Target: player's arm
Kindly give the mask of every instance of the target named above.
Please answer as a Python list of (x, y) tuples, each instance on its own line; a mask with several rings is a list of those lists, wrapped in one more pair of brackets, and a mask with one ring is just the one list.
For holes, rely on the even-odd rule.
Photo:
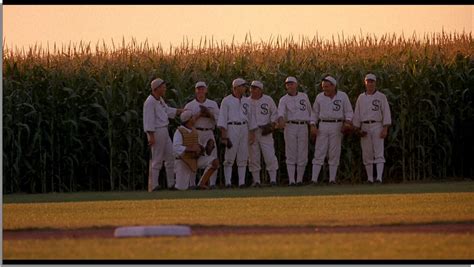
[(353, 109), (350, 101), (347, 95), (348, 94), (344, 94), (344, 114), (345, 122), (351, 125), (352, 125), (353, 114)]
[(382, 131), (380, 135), (381, 138), (386, 138), (386, 137), (388, 134), (388, 129), (391, 124), (391, 117), (390, 108), (386, 97), (384, 94), (383, 98), (382, 103), (383, 106), (381, 110), (382, 112), (382, 119), (383, 127)]
[(145, 102), (143, 110), (143, 123), (144, 131), (145, 131), (147, 135), (148, 145), (150, 146), (154, 145), (155, 141), (154, 136), (154, 130), (155, 132), (154, 123), (155, 119), (154, 106), (152, 102)]
[(283, 129), (285, 126), (284, 116), (285, 116), (286, 105), (283, 97), (279, 100), (278, 109), (277, 107), (278, 111), (277, 127)]
[(313, 142), (316, 137), (318, 133), (317, 123), (319, 119), (319, 111), (320, 107), (316, 97), (314, 104), (311, 106), (312, 112), (311, 111), (310, 128), (310, 134)]

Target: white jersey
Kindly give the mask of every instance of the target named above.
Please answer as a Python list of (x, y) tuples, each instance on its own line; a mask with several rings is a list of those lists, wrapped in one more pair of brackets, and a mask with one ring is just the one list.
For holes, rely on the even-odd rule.
[(214, 129), (216, 125), (216, 121), (218, 120), (219, 116), (219, 108), (216, 102), (212, 100), (208, 99), (207, 99), (202, 103), (199, 102), (195, 99), (185, 105), (184, 109), (186, 110), (187, 109), (192, 111), (193, 116), (200, 112), (200, 106), (204, 106), (208, 108), (213, 116), (213, 118), (200, 117), (195, 123), (194, 127), (199, 128)]
[(313, 111), (311, 121), (311, 123), (316, 123), (320, 120), (347, 120), (352, 121), (353, 115), (353, 110), (347, 94), (341, 91), (336, 91), (335, 97), (331, 98), (327, 96), (322, 92), (317, 95), (315, 101), (313, 105)]
[(353, 123), (355, 127), (361, 128), (361, 122), (366, 121), (373, 121), (380, 122), (384, 125), (391, 125), (391, 115), (389, 105), (386, 96), (382, 93), (378, 91), (371, 95), (367, 95), (365, 92), (359, 95), (356, 103)]
[(169, 118), (175, 118), (177, 109), (168, 106), (163, 99), (164, 98), (156, 99), (153, 95), (149, 95), (144, 103), (143, 110), (143, 124), (145, 132), (151, 131), (152, 132), (159, 128), (168, 126), (169, 122)]
[(296, 92), (298, 93), (294, 96), (287, 94), (280, 98), (278, 106), (278, 116), (283, 118), (287, 121), (309, 121), (311, 117), (311, 104), (308, 97), (306, 93), (300, 92)]
[(272, 122), (276, 122), (278, 118), (278, 111), (276, 105), (274, 101), (270, 96), (263, 94), (261, 98), (257, 99), (252, 99), (251, 97), (247, 97), (250, 103), (250, 118), (254, 121), (257, 126), (261, 126)]
[(235, 97), (231, 94), (223, 98), (221, 105), (217, 126), (226, 129), (228, 128), (228, 123), (233, 122), (241, 123), (243, 122), (247, 123), (250, 130), (257, 128), (253, 120), (249, 120), (250, 107), (250, 103), (248, 99), (243, 96), (239, 99), (240, 98)]

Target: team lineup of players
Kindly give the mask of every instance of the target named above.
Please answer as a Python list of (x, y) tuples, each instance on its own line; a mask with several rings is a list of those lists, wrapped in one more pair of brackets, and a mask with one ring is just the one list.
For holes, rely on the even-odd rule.
[[(301, 185), (308, 159), (308, 145), (314, 145), (314, 156), (312, 160), (312, 183), (318, 184), (318, 178), (326, 156), (329, 167), (329, 184), (335, 184), (341, 151), (341, 144), (344, 134), (351, 132), (360, 137), (364, 165), (366, 170), (368, 183), (374, 183), (373, 168), (375, 163), (377, 174), (375, 182), (382, 182), (384, 162), (384, 141), (391, 123), (390, 109), (386, 96), (376, 89), (376, 76), (370, 72), (364, 78), (366, 91), (360, 94), (353, 110), (347, 94), (337, 89), (337, 80), (331, 76), (324, 77), (321, 82), (322, 92), (317, 95), (312, 105), (306, 93), (298, 92), (298, 80), (291, 76), (286, 78), (285, 83), (287, 94), (281, 97), (277, 106), (272, 98), (264, 93), (264, 84), (260, 81), (253, 81), (250, 85), (250, 96), (245, 96), (249, 84), (242, 78), (235, 79), (232, 83), (232, 92), (222, 99), (220, 109), (216, 102), (206, 98), (208, 88), (205, 82), (197, 82), (195, 86), (195, 99), (185, 105), (183, 109), (169, 107), (163, 98), (166, 91), (166, 82), (159, 77), (151, 82), (151, 93), (144, 103), (143, 124), (151, 151), (148, 191), (159, 190), (159, 175), (164, 161), (167, 177), (167, 185), (169, 189), (185, 190), (189, 188), (216, 188), (217, 170), (220, 165), (214, 133), (216, 125), (220, 130), (221, 142), (225, 148), (223, 167), (226, 188), (231, 188), (232, 168), (236, 162), (238, 177), (238, 187), (245, 187), (247, 164), (253, 180), (252, 186), (260, 186), (261, 158), (262, 154), (272, 187), (277, 185), (276, 175), (279, 168), (274, 146), (273, 131), (282, 128), (284, 135), (286, 163), (289, 182), (288, 186)], [(168, 133), (169, 119), (180, 115), (182, 125), (177, 128), (172, 140)], [(198, 169), (205, 169), (197, 185), (196, 174)]]

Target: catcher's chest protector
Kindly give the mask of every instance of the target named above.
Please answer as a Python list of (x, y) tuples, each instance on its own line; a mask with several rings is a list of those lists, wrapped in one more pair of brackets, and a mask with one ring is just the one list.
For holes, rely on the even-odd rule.
[[(196, 129), (194, 128), (193, 127), (191, 132), (187, 132), (184, 127), (179, 127), (178, 129), (182, 135), (183, 137), (183, 146), (189, 146), (194, 144), (198, 144), (198, 134)], [(181, 157), (184, 162), (188, 165), (193, 172), (197, 172), (197, 162), (196, 153), (192, 152), (185, 152)]]

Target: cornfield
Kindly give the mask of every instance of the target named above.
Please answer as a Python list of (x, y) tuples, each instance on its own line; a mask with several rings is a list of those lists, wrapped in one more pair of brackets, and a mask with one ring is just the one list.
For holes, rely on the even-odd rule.
[[(407, 37), (387, 34), (379, 38), (372, 36), (335, 37), (331, 40), (275, 37), (267, 41), (254, 42), (249, 35), (241, 45), (220, 43), (204, 38), (197, 45), (184, 40), (180, 46), (165, 49), (160, 45), (124, 41), (118, 46), (113, 45), (82, 43), (50, 48), (35, 46), (26, 51), (3, 47), (3, 189), (5, 193), (24, 192), (33, 193), (83, 191), (146, 190), (149, 152), (142, 126), (142, 112), (143, 102), (150, 92), (149, 82), (157, 76), (168, 81), (167, 101), (170, 106), (181, 107), (193, 98), (195, 81), (204, 80), (209, 86), (209, 97), (219, 103), (224, 96), (230, 93), (230, 82), (237, 77), (263, 80), (266, 92), (277, 101), (285, 93), (283, 81), (289, 75), (296, 76), (300, 82), (300, 89), (308, 94), (312, 103), (320, 90), (319, 80), (327, 72), (338, 78), (338, 89), (347, 92), (354, 107), (358, 95), (364, 90), (363, 77), (369, 70), (378, 76), (378, 89), (387, 95), (391, 107), (393, 124), (385, 145), (386, 164), (384, 180), (394, 182), (462, 177), (472, 178), (474, 173), (473, 155), (474, 117), (474, 49), (472, 33), (440, 33), (431, 35)], [(359, 183), (365, 179), (359, 140), (354, 136), (344, 137), (338, 177), (343, 182)], [(283, 135), (280, 131), (275, 135), (277, 156), (280, 164), (279, 179), (286, 179)], [(179, 119), (173, 119), (169, 128), (171, 135), (179, 124)], [(311, 178), (311, 167), (308, 163), (305, 180)], [(314, 152), (311, 148), (308, 155), (310, 164)], [(220, 169), (218, 184), (224, 180)], [(165, 176), (161, 175), (160, 184), (165, 184)]]

